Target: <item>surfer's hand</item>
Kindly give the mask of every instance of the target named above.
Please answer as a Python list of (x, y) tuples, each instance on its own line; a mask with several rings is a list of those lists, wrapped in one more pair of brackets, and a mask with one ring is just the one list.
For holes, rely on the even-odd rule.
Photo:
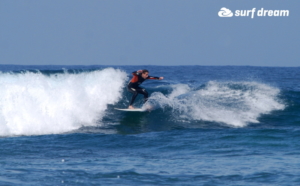
[(160, 80), (164, 79), (164, 77), (159, 77), (159, 81)]

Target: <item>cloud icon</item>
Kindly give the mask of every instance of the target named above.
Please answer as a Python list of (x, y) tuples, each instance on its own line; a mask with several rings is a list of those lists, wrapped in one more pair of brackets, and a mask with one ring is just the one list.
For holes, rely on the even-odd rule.
[(221, 9), (218, 13), (219, 17), (232, 17), (233, 16), (233, 12), (232, 14), (231, 10), (228, 9), (224, 7), (222, 8)]

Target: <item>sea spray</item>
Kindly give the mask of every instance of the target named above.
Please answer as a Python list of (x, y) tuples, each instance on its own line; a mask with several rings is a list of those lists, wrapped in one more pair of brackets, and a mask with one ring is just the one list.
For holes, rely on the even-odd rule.
[(173, 111), (173, 117), (179, 119), (185, 118), (187, 120), (200, 120), (223, 123), (236, 127), (241, 127), (245, 126), (249, 123), (259, 123), (258, 118), (263, 114), (267, 114), (275, 110), (281, 110), (285, 108), (285, 106), (278, 98), (280, 90), (265, 84), (254, 82), (225, 82), (209, 81), (206, 85), (197, 90), (192, 90), (189, 86), (182, 84), (174, 85), (172, 86), (173, 90), (169, 95), (164, 95), (158, 92), (153, 93), (149, 100), (149, 104), (153, 105), (153, 108), (165, 108), (170, 107)]
[(38, 72), (10, 73), (4, 73), (0, 74), (0, 136), (17, 135), (32, 135), (51, 134), (67, 132), (85, 126), (92, 126), (105, 115), (105, 111), (108, 104), (115, 104), (121, 97), (124, 83), (128, 78), (125, 72), (111, 68), (89, 72), (75, 73), (69, 73), (65, 71), (63, 74), (50, 74), (48, 76)]

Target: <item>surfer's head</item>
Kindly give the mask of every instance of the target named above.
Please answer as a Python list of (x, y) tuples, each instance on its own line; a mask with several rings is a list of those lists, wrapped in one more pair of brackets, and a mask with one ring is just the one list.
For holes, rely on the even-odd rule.
[(142, 76), (145, 80), (149, 75), (149, 71), (145, 69), (143, 70), (142, 71), (141, 77)]

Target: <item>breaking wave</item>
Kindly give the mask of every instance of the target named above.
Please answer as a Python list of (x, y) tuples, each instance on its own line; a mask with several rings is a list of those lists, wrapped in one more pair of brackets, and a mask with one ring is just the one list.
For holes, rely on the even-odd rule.
[(153, 108), (172, 109), (173, 117), (179, 119), (185, 119), (190, 121), (195, 120), (201, 120), (222, 123), (236, 127), (241, 127), (245, 126), (249, 123), (259, 123), (258, 118), (263, 114), (267, 114), (276, 110), (282, 110), (285, 108), (285, 104), (281, 102), (279, 98), (280, 90), (276, 88), (263, 84), (255, 82), (222, 82), (210, 81), (205, 85), (195, 90), (194, 90), (187, 85), (183, 84), (172, 85), (172, 90), (170, 94), (165, 95), (159, 92), (154, 92), (149, 100), (148, 104), (151, 104)]
[(34, 135), (62, 133), (77, 129), (83, 126), (93, 126), (104, 116), (107, 105), (117, 103), (121, 97), (124, 85), (124, 81), (128, 79), (127, 74), (121, 70), (110, 68), (90, 72), (72, 73), (65, 72), (63, 73), (57, 73), (46, 75), (40, 72), (31, 72), (27, 71), (22, 73), (4, 73), (0, 74), (0, 136), (17, 135)]

